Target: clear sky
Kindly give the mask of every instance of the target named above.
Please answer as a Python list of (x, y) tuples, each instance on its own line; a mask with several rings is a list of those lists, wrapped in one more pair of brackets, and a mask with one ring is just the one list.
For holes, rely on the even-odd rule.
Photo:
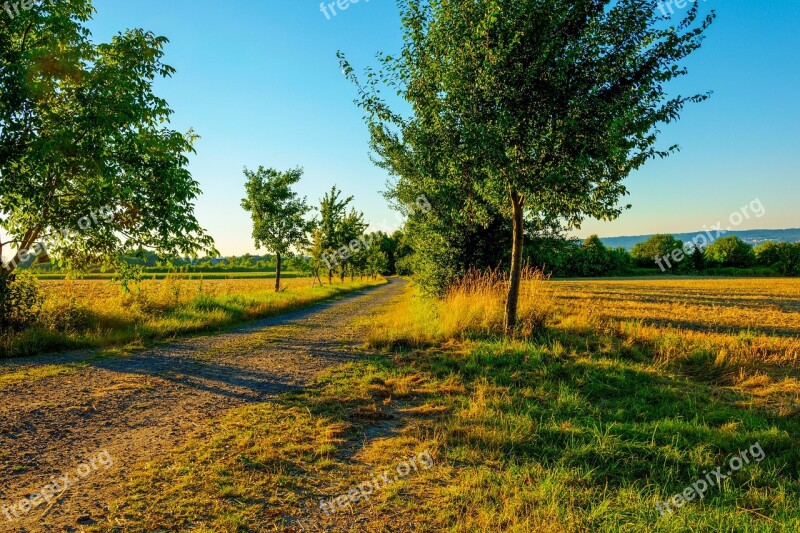
[[(363, 0), (332, 16), (323, 14), (318, 0), (136, 0), (96, 0), (97, 15), (90, 26), (97, 41), (106, 41), (119, 30), (138, 26), (170, 38), (165, 61), (177, 69), (175, 77), (159, 82), (157, 91), (176, 110), (172, 126), (182, 131), (193, 127), (201, 137), (190, 165), (205, 194), (198, 200), (197, 215), (224, 255), (253, 253), (248, 215), (240, 207), (244, 184), (243, 166), (304, 167), (306, 174), (298, 190), (315, 204), (334, 183), (355, 199), (354, 206), (364, 212), (373, 229), (395, 229), (399, 221), (382, 196), (388, 176), (369, 161), (367, 132), (360, 111), (354, 104), (355, 91), (339, 70), (336, 51), (345, 51), (356, 68), (368, 65), (377, 51), (395, 52), (402, 43), (397, 9), (394, 0)], [(764, 217), (747, 220), (735, 229), (800, 227), (800, 106), (797, 95), (800, 79), (800, 3), (796, 0), (704, 0), (704, 7), (717, 9), (718, 19), (709, 32), (704, 47), (689, 61), (690, 75), (673, 86), (675, 93), (715, 92), (710, 101), (687, 108), (680, 123), (664, 128), (661, 145), (681, 144), (682, 151), (668, 159), (651, 162), (628, 180), (632, 208), (614, 222), (588, 221), (577, 235), (619, 236), (663, 232), (688, 232), (715, 224), (758, 197), (766, 210)]]

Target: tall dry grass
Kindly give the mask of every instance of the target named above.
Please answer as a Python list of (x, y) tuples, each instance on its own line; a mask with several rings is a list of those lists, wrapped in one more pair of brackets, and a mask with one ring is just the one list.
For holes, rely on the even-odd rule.
[[(452, 286), (438, 306), (443, 334), (445, 338), (497, 336), (504, 333), (505, 308), (509, 285), (508, 273), (497, 269), (488, 271), (473, 270)], [(553, 292), (545, 289), (544, 284), (550, 278), (540, 270), (533, 268), (523, 268), (520, 289), (518, 311), (518, 333), (527, 338), (542, 330), (553, 309)]]
[(315, 287), (311, 278), (296, 278), (284, 280), (282, 293), (274, 293), (274, 279), (183, 279), (178, 275), (159, 280), (145, 280), (128, 292), (123, 292), (117, 284), (101, 280), (40, 281), (41, 302), (35, 310), (35, 320), (23, 330), (0, 333), (0, 357), (30, 355), (76, 348), (105, 347), (131, 344), (141, 345), (150, 341), (168, 339), (176, 336), (214, 330), (232, 325), (273, 315), (385, 282), (348, 282)]
[[(412, 287), (413, 295), (397, 304), (374, 324), (367, 339), (367, 344), (374, 347), (423, 347), (438, 343), (456, 340), (498, 338), (504, 335), (505, 306), (509, 285), (508, 273), (497, 269), (484, 271), (473, 269), (451, 286), (443, 298), (436, 300), (425, 299)], [(528, 338), (543, 330), (554, 309), (554, 293), (545, 286), (549, 278), (540, 270), (526, 267), (523, 271), (519, 295), (517, 332), (520, 337)]]

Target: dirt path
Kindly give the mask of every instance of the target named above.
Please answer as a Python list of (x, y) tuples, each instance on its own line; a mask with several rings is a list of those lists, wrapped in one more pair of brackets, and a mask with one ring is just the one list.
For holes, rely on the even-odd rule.
[[(353, 349), (363, 336), (363, 327), (356, 325), (399, 294), (404, 281), (391, 279), (389, 285), (340, 300), (244, 326), (223, 334), (201, 337), (161, 346), (126, 357), (113, 357), (96, 360), (77, 372), (9, 386), (0, 391), (0, 531), (77, 531), (103, 517), (109, 502), (122, 495), (122, 483), (132, 466), (181, 443), (189, 433), (203, 433), (205, 422), (227, 409), (247, 403), (264, 401), (281, 392), (306, 386), (322, 371), (355, 357)], [(70, 355), (20, 359), (0, 364), (0, 373), (47, 364), (69, 362), (80, 356)], [(53, 482), (70, 487), (59, 497), (48, 502), (39, 497), (36, 508), (25, 511), (25, 500)]]

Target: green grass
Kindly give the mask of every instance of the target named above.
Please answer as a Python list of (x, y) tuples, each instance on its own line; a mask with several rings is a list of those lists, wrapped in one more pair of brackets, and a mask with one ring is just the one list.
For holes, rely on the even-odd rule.
[[(283, 396), (279, 401), (235, 410), (213, 424), (209, 437), (195, 438), (167, 457), (135, 471), (125, 499), (113, 507), (108, 524), (123, 524), (128, 531), (249, 531), (326, 528), (345, 531), (368, 523), (371, 530), (470, 531), (796, 531), (800, 526), (800, 453), (796, 444), (800, 420), (760, 409), (746, 397), (706, 381), (691, 379), (621, 352), (596, 355), (562, 347), (567, 338), (528, 342), (474, 342), (443, 349), (380, 355), (351, 364), (326, 377), (316, 389)], [(422, 449), (432, 451), (436, 467), (378, 491), (372, 498), (330, 517), (319, 511), (319, 498), (332, 498)], [(749, 465), (671, 516), (661, 517), (654, 505), (683, 490), (735, 454), (759, 442), (766, 459)]]

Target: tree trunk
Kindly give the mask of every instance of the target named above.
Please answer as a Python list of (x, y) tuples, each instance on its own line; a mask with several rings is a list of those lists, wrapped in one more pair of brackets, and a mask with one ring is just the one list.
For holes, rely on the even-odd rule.
[(277, 252), (276, 256), (277, 262), (276, 274), (275, 287), (275, 292), (280, 292), (281, 271), (282, 265), (282, 261), (281, 254)]
[(510, 196), (513, 213), (513, 241), (509, 289), (507, 298), (505, 314), (505, 322), (504, 326), (506, 335), (511, 336), (516, 328), (519, 293), (522, 271), (522, 252), (524, 241), (524, 198), (512, 189)]
[(333, 270), (331, 269), (329, 269), (328, 276), (329, 281), (329, 285), (332, 285), (333, 274)]

